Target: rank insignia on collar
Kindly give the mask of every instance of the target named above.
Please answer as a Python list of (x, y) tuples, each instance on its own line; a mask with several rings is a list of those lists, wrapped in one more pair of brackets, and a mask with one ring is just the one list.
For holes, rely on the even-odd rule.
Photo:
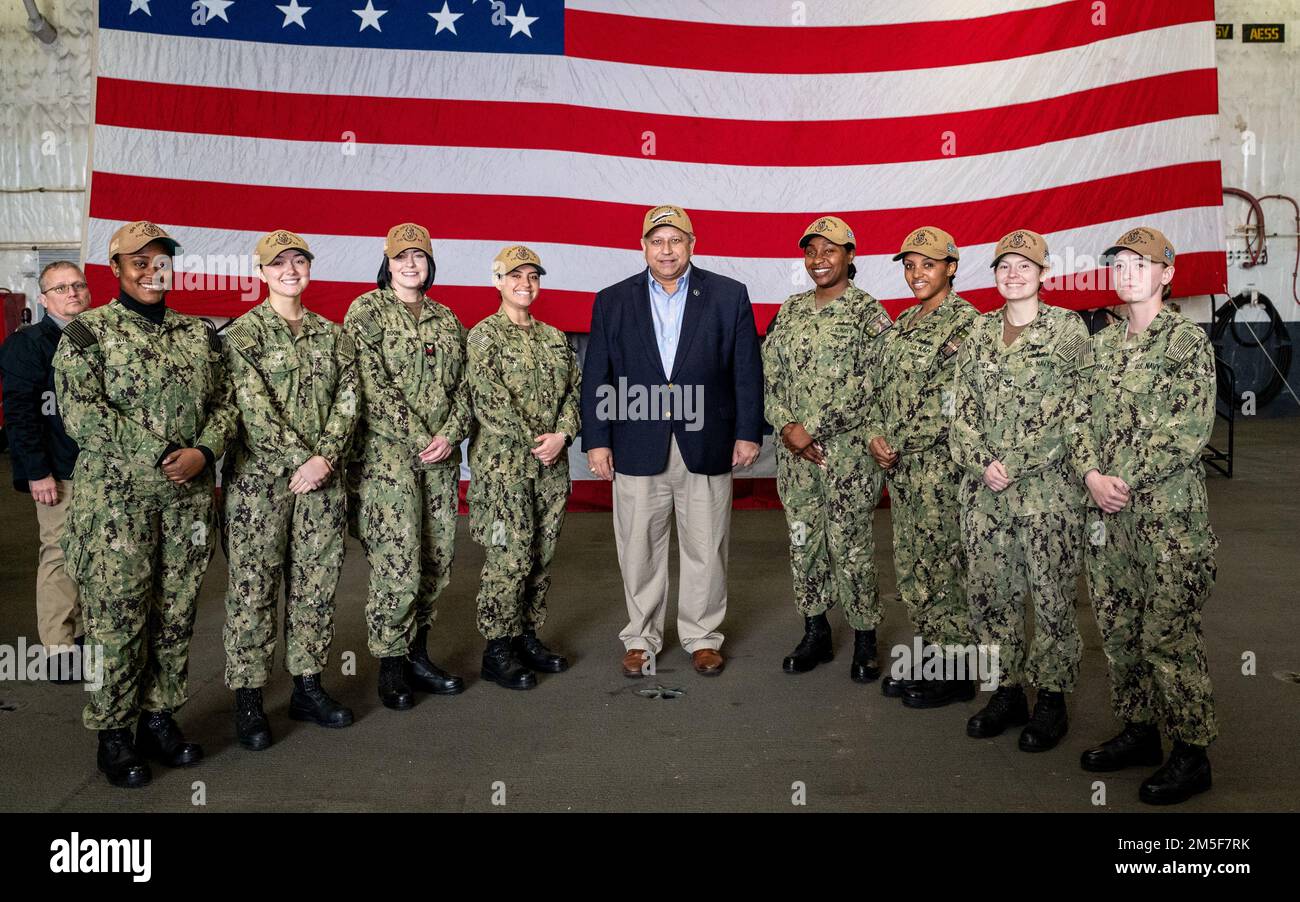
[(423, 345), (426, 358), (433, 357), (436, 353), (436, 345), (432, 342), (424, 342)]

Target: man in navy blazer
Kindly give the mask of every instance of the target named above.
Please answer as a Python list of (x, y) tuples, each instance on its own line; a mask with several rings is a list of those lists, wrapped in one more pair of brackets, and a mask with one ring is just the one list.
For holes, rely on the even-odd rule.
[(678, 637), (699, 674), (714, 675), (724, 668), (719, 627), (724, 618), (733, 468), (751, 465), (758, 456), (763, 422), (761, 361), (753, 313), (744, 284), (689, 265), (696, 238), (687, 213), (677, 206), (658, 206), (645, 214), (642, 242), (648, 269), (596, 294), (583, 375), (582, 440), (590, 468), (599, 478), (613, 481), (614, 526), (630, 622), (620, 635), (624, 644), (623, 673), (631, 678), (653, 672), (653, 660), (662, 650), (667, 601), (670, 515), (675, 514), (680, 552)]

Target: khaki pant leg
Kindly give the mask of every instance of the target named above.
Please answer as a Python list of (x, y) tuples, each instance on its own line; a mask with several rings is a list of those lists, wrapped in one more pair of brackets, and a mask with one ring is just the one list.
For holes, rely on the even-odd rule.
[(730, 521), (733, 485), (731, 472), (711, 476), (692, 473), (686, 468), (674, 437), (671, 442), (669, 467), (678, 534), (680, 579), (677, 621), (679, 640), (687, 652), (721, 648), (724, 638), (719, 628), (725, 616), (727, 601), (727, 573)]
[(644, 649), (658, 655), (662, 649), (668, 596), (668, 552), (674, 494), (668, 470), (652, 476), (631, 476), (617, 473), (613, 483), (613, 520), (617, 551), (629, 620), (619, 637), (626, 649)]
[(75, 638), (82, 635), (84, 630), (77, 586), (71, 575), (67, 571), (64, 553), (60, 543), (64, 532), (68, 509), (74, 489), (72, 480), (57, 480), (57, 503), (51, 506), (35, 503), (40, 538), (40, 548), (36, 581), (36, 592), (38, 635), (49, 652), (53, 653), (60, 647), (72, 645)]

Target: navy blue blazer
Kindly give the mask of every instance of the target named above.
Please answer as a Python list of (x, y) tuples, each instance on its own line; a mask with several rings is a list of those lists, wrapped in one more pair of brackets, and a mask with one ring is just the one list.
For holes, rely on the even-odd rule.
[[(746, 287), (738, 281), (692, 266), (679, 342), (671, 373), (664, 373), (654, 333), (647, 270), (600, 291), (595, 298), (588, 346), (583, 367), (581, 436), (583, 450), (611, 447), (616, 472), (628, 475), (657, 475), (667, 468), (671, 435), (675, 437), (686, 466), (693, 473), (712, 476), (730, 472), (735, 440), (761, 442), (763, 420), (761, 359), (754, 317)], [(650, 401), (637, 405), (637, 396)]]
[(22, 328), (11, 335), (0, 347), (0, 380), (3, 384), (4, 428), (8, 437), (12, 458), (12, 475), (15, 488), (22, 492), (29, 492), (29, 482), (51, 476), (59, 480), (71, 480), (79, 451), (77, 443), (67, 434), (57, 404), (46, 414), (47, 400), (54, 398), (55, 386), (53, 360), (62, 332), (51, 317), (46, 316), (36, 324)]

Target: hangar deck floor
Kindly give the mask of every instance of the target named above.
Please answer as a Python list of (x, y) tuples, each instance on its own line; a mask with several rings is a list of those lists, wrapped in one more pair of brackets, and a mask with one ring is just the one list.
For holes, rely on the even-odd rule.
[[(508, 811), (782, 811), (791, 809), (796, 780), (806, 786), (807, 811), (1048, 811), (1145, 810), (1135, 798), (1144, 770), (1105, 775), (1107, 806), (1092, 805), (1094, 776), (1078, 769), (1079, 752), (1117, 730), (1109, 712), (1106, 670), (1093, 615), (1082, 595), (1078, 611), (1085, 647), (1081, 684), (1070, 701), (1071, 732), (1054, 752), (1033, 756), (1017, 750), (1015, 729), (995, 740), (969, 740), (963, 724), (980, 702), (915, 712), (847, 679), (853, 634), (834, 613), (837, 657), (808, 675), (786, 676), (779, 665), (802, 631), (790, 598), (784, 520), (777, 511), (734, 514), (725, 674), (708, 679), (695, 675), (679, 645), (663, 654), (656, 678), (629, 681), (619, 671), (624, 610), (609, 514), (571, 514), (558, 549), (545, 640), (575, 660), (569, 673), (542, 676), (534, 692), (509, 692), (477, 678), (481, 641), (474, 628), (473, 597), (482, 556), (462, 518), (457, 565), (431, 642), (433, 658), (468, 679), (468, 691), (453, 699), (418, 696), (415, 709), (400, 713), (382, 708), (374, 690), (378, 664), (367, 652), (362, 616), (367, 568), (359, 546), (351, 540), (339, 597), (338, 633), (325, 685), (358, 715), (354, 727), (337, 732), (287, 720), (289, 676), (278, 671), (266, 697), (276, 743), (261, 754), (240, 749), (232, 735), (232, 695), (221, 682), (224, 561), (219, 552), (204, 584), (191, 658), (191, 700), (178, 716), (189, 737), (203, 743), (208, 756), (198, 767), (173, 772), (155, 765), (154, 783), (139, 792), (114, 789), (94, 770), (95, 737), (81, 726), (82, 689), (37, 682), (0, 682), (0, 811), (171, 811), (192, 809), (193, 781), (203, 781), (208, 811), (492, 811), (495, 782), (504, 783)], [(1180, 811), (1300, 811), (1300, 684), (1277, 677), (1300, 670), (1297, 642), (1297, 527), (1300, 523), (1300, 418), (1238, 421), (1236, 478), (1210, 477), (1212, 523), (1221, 540), (1217, 586), (1204, 618), (1222, 737), (1211, 750), (1216, 786)], [(0, 456), (0, 553), (0, 645), (35, 639), (34, 586), (36, 523), (29, 499), (9, 490), (9, 461)], [(876, 518), (882, 591), (888, 603), (881, 650), (912, 641), (905, 614), (894, 596), (888, 510)], [(687, 690), (678, 700), (649, 700), (636, 692), (654, 684)], [(355, 652), (357, 676), (340, 675), (340, 657)], [(1256, 676), (1241, 673), (1244, 653), (1256, 655)]]

